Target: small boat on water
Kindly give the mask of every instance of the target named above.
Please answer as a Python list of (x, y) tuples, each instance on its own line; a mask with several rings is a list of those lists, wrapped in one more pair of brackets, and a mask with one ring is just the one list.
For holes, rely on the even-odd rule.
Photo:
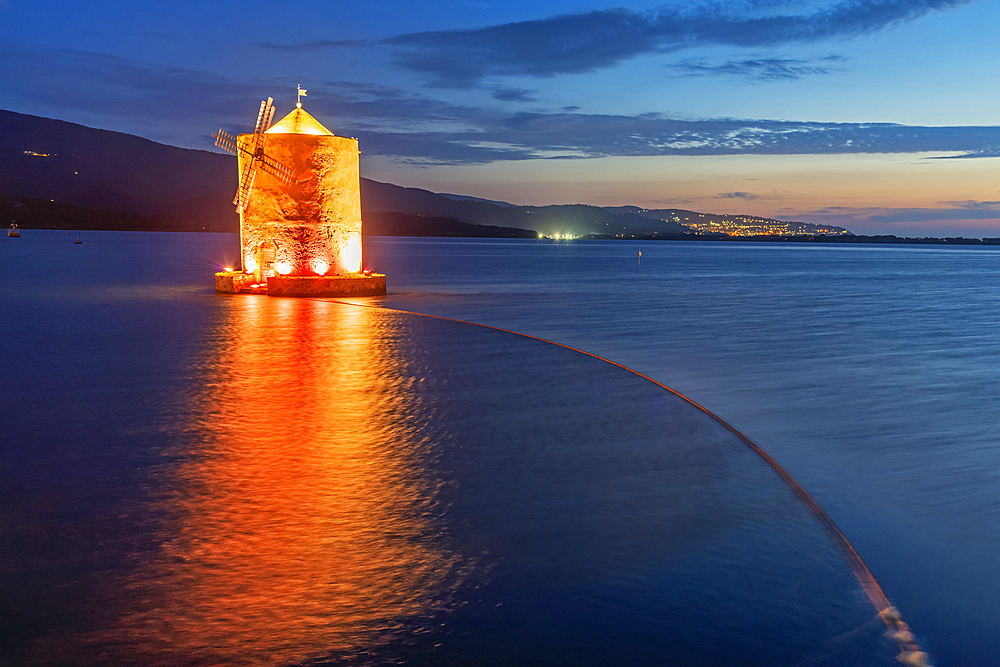
[(12, 223), (10, 228), (7, 233), (7, 237), (20, 237), (20, 233), (18, 229), (16, 224)]
[(78, 237), (74, 242), (74, 244), (81, 244), (81, 242)]

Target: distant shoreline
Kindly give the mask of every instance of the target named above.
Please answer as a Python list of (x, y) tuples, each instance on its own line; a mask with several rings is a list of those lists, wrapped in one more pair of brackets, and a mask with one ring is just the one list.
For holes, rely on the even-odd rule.
[[(969, 238), (963, 237), (898, 237), (894, 235), (870, 235), (828, 236), (818, 235), (778, 236), (774, 235), (758, 236), (711, 236), (695, 234), (683, 235), (639, 235), (624, 237), (605, 235), (586, 235), (570, 240), (541, 239), (534, 235), (523, 235), (513, 236), (509, 234), (510, 228), (496, 228), (498, 233), (494, 235), (480, 233), (466, 235), (454, 233), (446, 234), (364, 232), (365, 236), (412, 238), (483, 238), (541, 240), (559, 243), (579, 241), (604, 240), (623, 242), (650, 241), (714, 242), (727, 243), (741, 242), (762, 243), (872, 244), (895, 245), (996, 246), (1000, 246), (1000, 237)], [(124, 232), (211, 233), (238, 234), (238, 230), (157, 228), (133, 228), (117, 227), (113, 228), (19, 225), (18, 230), (23, 231)]]
[(963, 237), (898, 237), (894, 235), (839, 235), (835, 236), (813, 235), (780, 236), (774, 235), (752, 236), (713, 236), (693, 234), (675, 235), (665, 235), (654, 234), (623, 237), (607, 235), (587, 235), (579, 238), (586, 240), (647, 241), (691, 241), (716, 242), (814, 243), (851, 244), (895, 244), (918, 245), (1000, 245), (1000, 237), (967, 238)]
[[(0, 220), (6, 228), (13, 221), (22, 230), (187, 232), (238, 233), (238, 221), (223, 219), (191, 219), (175, 214), (146, 215), (81, 207), (58, 200), (31, 199), (0, 194)], [(1000, 238), (932, 237), (900, 237), (893, 235), (820, 234), (737, 236), (693, 232), (689, 233), (640, 233), (624, 235), (588, 234), (577, 236), (575, 240), (732, 242), (945, 245), (953, 246), (1000, 245)], [(367, 236), (429, 238), (521, 238), (526, 240), (540, 238), (539, 232), (525, 228), (471, 223), (448, 217), (396, 212), (363, 211), (363, 233)]]

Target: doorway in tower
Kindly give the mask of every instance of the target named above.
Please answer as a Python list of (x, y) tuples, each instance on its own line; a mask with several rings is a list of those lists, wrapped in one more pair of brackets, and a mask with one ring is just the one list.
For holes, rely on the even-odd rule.
[(273, 241), (264, 241), (259, 244), (258, 249), (258, 264), (261, 274), (261, 279), (264, 280), (275, 275), (275, 269), (276, 247)]

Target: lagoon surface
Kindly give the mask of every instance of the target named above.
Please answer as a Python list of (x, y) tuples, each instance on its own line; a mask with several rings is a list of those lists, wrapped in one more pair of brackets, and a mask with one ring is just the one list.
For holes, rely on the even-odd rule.
[(0, 319), (6, 416), (0, 455), (0, 578), (0, 664), (595, 664), (893, 665), (895, 648), (840, 554), (809, 512), (767, 464), (708, 415), (644, 379), (589, 356), (507, 333), (402, 312), (426, 313), (510, 329), (590, 351), (651, 376), (720, 415), (770, 453), (812, 493), (851, 540), (937, 665), (1000, 664), (1000, 441), (992, 429), (998, 405), (1000, 254), (993, 248), (367, 238), (366, 264), (388, 275), (389, 296), (345, 302), (214, 295), (211, 273), (237, 257), (237, 239), (228, 235), (27, 231), (0, 244)]
[(757, 442), (802, 482), (846, 533), (939, 665), (1000, 665), (1000, 431), (1000, 250), (987, 247), (654, 242), (650, 243), (477, 243), (387, 240), (371, 246), (374, 261), (394, 271), (392, 285), (401, 292), (386, 300), (389, 305), (491, 324), (569, 344), (635, 368), (704, 405)]

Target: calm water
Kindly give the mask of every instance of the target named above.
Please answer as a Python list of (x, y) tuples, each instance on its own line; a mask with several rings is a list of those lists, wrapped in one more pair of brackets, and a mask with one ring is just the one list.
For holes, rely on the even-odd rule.
[(389, 271), (393, 292), (387, 305), (486, 323), (555, 340), (605, 356), (654, 377), (716, 412), (764, 447), (805, 485), (847, 534), (940, 665), (999, 665), (1000, 661), (1000, 393), (1000, 255), (996, 248), (967, 248), (775, 244), (460, 242), (382, 239), (369, 245), (370, 263)]
[[(502, 333), (395, 312), (325, 301), (216, 296), (210, 274), (237, 252), (232, 236), (81, 233), (30, 232), (0, 244), (0, 341), (3, 345), (4, 438), (0, 450), (1, 658), (11, 664), (707, 664), (896, 664), (871, 607), (830, 541), (773, 471), (717, 423), (649, 382), (578, 353)], [(366, 262), (389, 274), (389, 297), (364, 302), (508, 327), (589, 350), (655, 377), (723, 416), (769, 451), (808, 487), (848, 535), (939, 665), (998, 664), (1000, 659), (996, 416), (998, 270), (995, 250), (667, 243), (638, 244), (369, 239)]]

